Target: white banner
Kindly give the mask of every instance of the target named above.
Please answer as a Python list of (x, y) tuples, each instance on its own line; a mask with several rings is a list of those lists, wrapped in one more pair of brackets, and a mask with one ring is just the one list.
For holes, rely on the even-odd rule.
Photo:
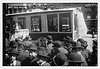
[(13, 34), (10, 41), (17, 39), (15, 38), (24, 37), (21, 39), (24, 39), (28, 34), (29, 36), (29, 30), (27, 29), (21, 29), (17, 31), (15, 31), (15, 34)]

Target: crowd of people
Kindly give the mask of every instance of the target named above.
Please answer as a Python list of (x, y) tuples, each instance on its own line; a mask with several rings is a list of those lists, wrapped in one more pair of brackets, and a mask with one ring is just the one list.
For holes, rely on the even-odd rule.
[(76, 41), (74, 41), (71, 37), (67, 36), (63, 38), (63, 41), (55, 40), (52, 39), (54, 38), (50, 35), (45, 36), (47, 37), (40, 37), (36, 40), (32, 40), (32, 39), (29, 35), (24, 38), (26, 39), (16, 38), (15, 40), (6, 42), (6, 48), (5, 52), (6, 51), (4, 59), (4, 66), (97, 66), (97, 40), (93, 40), (93, 51), (91, 52), (87, 49), (88, 43), (87, 45), (87, 41), (86, 41), (82, 38), (80, 38)]

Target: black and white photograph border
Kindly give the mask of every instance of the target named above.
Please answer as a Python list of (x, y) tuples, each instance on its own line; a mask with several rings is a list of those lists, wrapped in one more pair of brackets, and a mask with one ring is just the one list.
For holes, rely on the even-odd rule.
[[(0, 44), (1, 44), (0, 51), (1, 52), (0, 59), (0, 68), (5, 69), (12, 69), (10, 68), (19, 69), (34, 69), (32, 68), (41, 69), (39, 68), (43, 69), (48, 68), (48, 69), (55, 68), (59, 69), (61, 68), (66, 69), (64, 68), (73, 69), (98, 69), (100, 68), (99, 51), (100, 47), (99, 49), (99, 24), (100, 4), (99, 0), (74, 0), (67, 1), (65, 0), (57, 0), (53, 1), (53, 0), (48, 1), (44, 0), (40, 0), (36, 1), (32, 0), (26, 1), (28, 0), (20, 1), (21, 0), (13, 1), (7, 0), (3, 0), (1, 1), (0, 2), (0, 10), (1, 8), (0, 14), (1, 12), (0, 21), (1, 21), (0, 26), (0, 39), (1, 37)], [(20, 63), (21, 65), (20, 61), (19, 64), (14, 66), (14, 63), (9, 64), (9, 61), (15, 59), (14, 55), (15, 56), (19, 55), (19, 51), (23, 49), (26, 50), (25, 53), (26, 55), (27, 51), (28, 51), (30, 59), (37, 57), (39, 58), (37, 60), (36, 58), (37, 64), (35, 65), (26, 65), (21, 66)], [(83, 65), (86, 63), (78, 62), (82, 65), (73, 65), (73, 63), (76, 64), (78, 64), (74, 61), (73, 57), (75, 57), (76, 55), (80, 56), (81, 56), (81, 60), (83, 59), (84, 61), (82, 54), (80, 55), (80, 51), (79, 50), (83, 51), (84, 47), (83, 43), (86, 43), (87, 46), (88, 44), (87, 48), (92, 54), (94, 53), (93, 51), (96, 45), (97, 56), (91, 55), (92, 62), (88, 63), (91, 65)], [(55, 56), (53, 51), (53, 56), (49, 56), (51, 55), (50, 52), (48, 56), (47, 55), (48, 53), (47, 52), (49, 47), (49, 43), (50, 41), (53, 49), (58, 48), (57, 51), (57, 52)], [(59, 65), (60, 60), (59, 59), (63, 57), (59, 57), (59, 56), (63, 56), (65, 62), (65, 65)], [(65, 46), (69, 43), (71, 43), (71, 48), (74, 53), (70, 54), (70, 55), (68, 53), (71, 53), (70, 49), (69, 49)], [(25, 42), (28, 43), (27, 40), (30, 41), (29, 49), (28, 47), (25, 47)], [(48, 65), (42, 65), (41, 61), (43, 62), (45, 59), (46, 61), (45, 63)], [(5, 58), (8, 58), (11, 57), (8, 61), (5, 62)], [(95, 63), (95, 59), (92, 57), (96, 57), (97, 61), (96, 65)], [(66, 65), (66, 61), (67, 62), (71, 63), (68, 65)], [(56, 59), (58, 55), (58, 58), (57, 62), (56, 63)], [(23, 7), (21, 4), (25, 5), (24, 6), (24, 10)], [(64, 57), (69, 55), (66, 59)], [(79, 21), (75, 21), (75, 17), (77, 20)], [(6, 44), (8, 43), (8, 45), (6, 48)], [(16, 59), (19, 59), (21, 61), (20, 57)], [(49, 66), (51, 62), (51, 64), (54, 64), (50, 66)], [(76, 54), (76, 50), (77, 52), (79, 54)], [(17, 52), (15, 49), (16, 46)], [(20, 47), (20, 45), (22, 46), (24, 47)], [(48, 61), (48, 57), (50, 57), (49, 59)], [(41, 43), (44, 42), (44, 44)], [(72, 66), (70, 65), (72, 63)], [(75, 13), (76, 15), (73, 14)], [(84, 4), (84, 8), (83, 6)], [(81, 24), (80, 22), (81, 20)], [(37, 65), (38, 63), (38, 67)]]

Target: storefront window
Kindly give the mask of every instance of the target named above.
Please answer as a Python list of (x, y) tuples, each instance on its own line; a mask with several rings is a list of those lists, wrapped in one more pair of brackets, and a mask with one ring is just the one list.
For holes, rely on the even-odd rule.
[(32, 16), (31, 19), (31, 31), (34, 32), (40, 32), (41, 30), (41, 24), (40, 26), (41, 22), (41, 16)]
[(47, 15), (48, 28), (48, 32), (58, 32), (58, 25), (57, 18), (57, 14), (49, 14), (51, 15)]
[(70, 15), (70, 13), (63, 13), (59, 14), (59, 24), (60, 32), (70, 32), (71, 30)]

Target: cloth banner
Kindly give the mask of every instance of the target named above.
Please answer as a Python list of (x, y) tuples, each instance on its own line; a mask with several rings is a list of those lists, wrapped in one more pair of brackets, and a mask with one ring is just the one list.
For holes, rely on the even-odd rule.
[(17, 39), (15, 38), (24, 37), (21, 39), (24, 39), (28, 34), (29, 36), (29, 30), (27, 29), (21, 29), (17, 31), (14, 32), (16, 33), (11, 36), (11, 40), (10, 41)]

